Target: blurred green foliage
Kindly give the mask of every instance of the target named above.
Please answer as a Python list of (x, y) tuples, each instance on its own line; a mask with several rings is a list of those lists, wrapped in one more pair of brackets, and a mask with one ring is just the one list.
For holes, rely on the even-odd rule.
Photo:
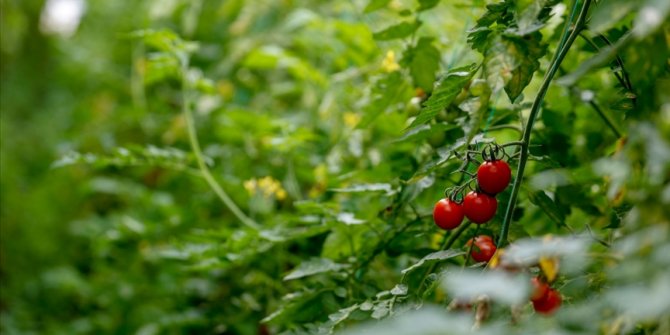
[[(528, 260), (531, 271), (512, 274), (480, 268), (464, 257), (466, 240), (479, 233), (498, 237), (510, 191), (498, 195), (498, 215), (484, 227), (462, 226), (461, 235), (437, 230), (430, 211), (445, 189), (464, 181), (456, 172), (462, 161), (455, 155), (474, 143), (516, 141), (567, 21), (573, 17), (573, 2), (556, 0), (482, 1), (388, 0), (325, 1), (305, 0), (260, 1), (150, 0), (140, 1), (2, 0), (1, 40), (0, 330), (8, 334), (305, 334), (343, 332), (351, 334), (534, 334), (549, 331), (564, 334), (667, 334), (670, 330), (670, 182), (670, 7), (663, 1), (602, 0), (591, 5), (588, 24), (560, 67), (559, 77), (549, 89), (531, 141), (531, 155), (509, 235), (509, 253)], [(560, 259), (558, 287), (565, 303), (554, 318), (532, 314), (526, 284), (540, 256)], [(446, 311), (454, 297), (479, 301), (485, 294), (491, 315)], [(554, 235), (550, 243), (540, 237)]]

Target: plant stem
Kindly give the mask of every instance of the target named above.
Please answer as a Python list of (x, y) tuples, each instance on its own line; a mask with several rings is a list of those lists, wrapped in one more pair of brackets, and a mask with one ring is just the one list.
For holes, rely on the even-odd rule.
[(254, 221), (245, 215), (215, 179), (205, 162), (201, 148), (198, 140), (192, 112), (190, 108), (190, 103), (188, 95), (189, 88), (187, 74), (187, 65), (182, 66), (182, 111), (186, 124), (190, 145), (195, 156), (198, 166), (203, 177), (207, 183), (228, 209), (245, 225), (255, 230), (259, 230), (259, 225)]
[(595, 102), (595, 101), (592, 100), (588, 102), (592, 107), (598, 114), (601, 118), (618, 138), (622, 138), (622, 133), (619, 131), (617, 127), (611, 119)]
[[(521, 184), (526, 164), (529, 154), (529, 146), (532, 129), (535, 119), (540, 110), (544, 98), (553, 78), (560, 65), (579, 33), (583, 28), (589, 8), (592, 0), (585, 0), (582, 5), (580, 13), (574, 28), (565, 42), (565, 44), (559, 46), (547, 72), (538, 93), (533, 102), (528, 120), (522, 136), (522, 142), (517, 170), (513, 186), (503, 222), (500, 237), (498, 241), (498, 247), (500, 248), (507, 244), (507, 237)], [(566, 22), (566, 29), (569, 29), (570, 22)]]
[[(615, 71), (613, 72), (622, 87), (632, 92), (632, 89), (628, 85), (629, 81), (628, 81), (617, 72)], [(601, 50), (594, 41), (584, 34), (580, 32), (580, 36), (590, 45), (597, 51)], [(627, 76), (623, 62), (617, 53), (615, 60), (616, 59), (617, 64), (621, 70), (623, 75), (627, 77)]]
[[(633, 92), (634, 90), (630, 81), (629, 75), (624, 66), (624, 62), (618, 54), (616, 54), (616, 59), (617, 63), (621, 69), (621, 71), (626, 82), (627, 86), (625, 86), (629, 91)], [(613, 45), (609, 39), (605, 36), (602, 34), (598, 34), (599, 39), (609, 46), (612, 47)]]

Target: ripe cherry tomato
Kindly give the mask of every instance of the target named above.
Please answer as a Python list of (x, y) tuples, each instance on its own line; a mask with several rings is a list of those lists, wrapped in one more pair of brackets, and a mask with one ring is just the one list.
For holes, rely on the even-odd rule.
[(445, 198), (440, 200), (435, 204), (433, 214), (434, 221), (436, 225), (443, 229), (448, 230), (454, 229), (460, 225), (464, 217), (462, 205), (449, 199)]
[(467, 246), (470, 247), (474, 242), (470, 255), (475, 261), (480, 262), (488, 262), (492, 258), (496, 251), (496, 247), (491, 237), (486, 235), (482, 235), (474, 237), (467, 242)]
[(543, 281), (538, 277), (535, 277), (531, 279), (531, 298), (530, 296), (531, 301), (534, 301), (542, 299), (550, 288), (548, 284)]
[(484, 223), (490, 220), (495, 215), (497, 208), (497, 200), (493, 197), (486, 194), (473, 191), (471, 191), (464, 197), (463, 206), (463, 210), (466, 217), (471, 221), (478, 224)]
[(547, 315), (551, 314), (561, 306), (562, 299), (558, 291), (549, 288), (543, 297), (537, 300), (532, 301), (535, 311), (541, 314)]
[(503, 191), (508, 185), (511, 179), (511, 171), (509, 166), (505, 161), (499, 160), (487, 161), (481, 164), (477, 171), (477, 178), (478, 184), (482, 191), (488, 194), (494, 195)]

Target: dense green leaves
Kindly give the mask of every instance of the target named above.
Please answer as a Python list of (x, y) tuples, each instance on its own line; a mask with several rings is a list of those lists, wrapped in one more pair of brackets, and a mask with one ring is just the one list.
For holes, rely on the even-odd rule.
[(369, 101), (363, 108), (365, 114), (356, 127), (363, 128), (368, 126), (383, 113), (396, 104), (400, 102), (408, 100), (412, 93), (411, 87), (402, 74), (396, 71), (378, 78), (372, 87), (368, 97)]
[(439, 4), (440, 0), (419, 0), (419, 4), (420, 6), (418, 9), (418, 11), (423, 11), (428, 10), (434, 7)]
[(447, 107), (452, 102), (473, 76), (477, 66), (473, 64), (464, 67), (456, 68), (451, 70), (438, 80), (431, 95), (425, 103), (423, 108), (420, 113), (409, 127), (415, 127), (426, 123), (433, 119), (436, 115)]
[(284, 277), (284, 280), (291, 280), (305, 277), (327, 272), (336, 271), (342, 270), (346, 265), (334, 263), (332, 260), (328, 259), (319, 258), (317, 259), (311, 259), (307, 261), (300, 264), (299, 266)]
[(403, 38), (408, 37), (414, 33), (421, 25), (421, 21), (417, 20), (413, 22), (402, 22), (384, 29), (381, 31), (374, 33), (373, 37), (377, 40), (384, 41)]
[(370, 0), (368, 4), (366, 6), (364, 10), (365, 13), (369, 13), (385, 7), (392, 1), (390, 0)]
[[(87, 2), (81, 21), (73, 17), (71, 34), (58, 33), (47, 2), (3, 1), (1, 61), (0, 258), (0, 332), (10, 334), (496, 334), (668, 334), (670, 311), (667, 300), (670, 278), (670, 141), (667, 1), (570, 1), (548, 0), (488, 1), (301, 1), (260, 2), (230, 1)], [(432, 224), (434, 202), (448, 195), (460, 196), (478, 187), (475, 175), (484, 147), (493, 143), (505, 146), (499, 157), (509, 162), (519, 194), (506, 237), (500, 228), (512, 195), (511, 187), (496, 195), (499, 210), (490, 222), (478, 226), (467, 221), (447, 232)], [(539, 92), (541, 78), (562, 41), (564, 27), (574, 27), (580, 6), (591, 3), (585, 31), (574, 41), (547, 92)], [(564, 300), (553, 316), (538, 316), (528, 300), (531, 276), (545, 277)], [(473, 261), (467, 242), (477, 234), (506, 242), (487, 265)], [(521, 148), (519, 140), (525, 129), (530, 138), (524, 175), (517, 177)], [(537, 96), (543, 97), (533, 129), (527, 129), (530, 106)], [(244, 227), (230, 211), (231, 203), (258, 225)], [(205, 180), (200, 161), (212, 172)]]
[(418, 40), (416, 46), (406, 49), (403, 55), (402, 64), (409, 68), (415, 86), (422, 88), (424, 91), (428, 92), (432, 91), (433, 86), (440, 61), (440, 52), (433, 44), (433, 38), (423, 37)]
[(435, 252), (427, 255), (420, 260), (409, 267), (401, 271), (402, 274), (405, 275), (411, 272), (424, 265), (424, 264), (428, 264), (441, 261), (458, 256), (462, 255), (463, 252), (452, 250), (443, 250), (441, 251)]
[(545, 53), (546, 49), (546, 45), (541, 44), (539, 32), (526, 38), (510, 37), (503, 36), (493, 41), (491, 47), (486, 54), (485, 65), (485, 70), (488, 81), (494, 83), (494, 91), (504, 88), (510, 101), (514, 101), (523, 91), (523, 90), (530, 82), (535, 72), (539, 68), (540, 64), (539, 60)]

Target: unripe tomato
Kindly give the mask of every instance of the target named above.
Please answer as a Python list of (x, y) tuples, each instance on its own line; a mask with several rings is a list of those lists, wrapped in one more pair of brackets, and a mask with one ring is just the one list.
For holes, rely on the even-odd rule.
[(445, 198), (440, 200), (435, 204), (433, 214), (434, 221), (437, 226), (443, 229), (448, 230), (454, 229), (460, 225), (464, 217), (462, 205), (449, 199)]
[(445, 132), (443, 131), (437, 131), (430, 135), (427, 140), (430, 145), (434, 148), (438, 148), (444, 146), (446, 143), (447, 137)]
[(543, 297), (537, 300), (532, 301), (535, 311), (541, 314), (549, 315), (559, 308), (562, 302), (562, 299), (559, 292), (550, 288), (549, 288)]
[(509, 166), (505, 161), (499, 160), (487, 161), (481, 164), (477, 171), (477, 178), (478, 184), (482, 191), (488, 194), (494, 195), (503, 191), (508, 185), (511, 179), (511, 171)]
[(533, 301), (542, 299), (550, 288), (548, 284), (543, 281), (538, 277), (535, 277), (531, 279), (531, 290), (532, 290), (530, 298), (532, 302)]
[(471, 221), (478, 224), (484, 223), (490, 220), (495, 215), (497, 208), (497, 200), (493, 197), (486, 194), (474, 191), (470, 191), (465, 197), (463, 203), (463, 211), (466, 217)]
[(488, 262), (492, 258), (496, 251), (496, 247), (491, 237), (487, 235), (482, 235), (474, 237), (467, 242), (468, 247), (474, 244), (471, 251), (470, 255), (475, 261), (480, 262)]

